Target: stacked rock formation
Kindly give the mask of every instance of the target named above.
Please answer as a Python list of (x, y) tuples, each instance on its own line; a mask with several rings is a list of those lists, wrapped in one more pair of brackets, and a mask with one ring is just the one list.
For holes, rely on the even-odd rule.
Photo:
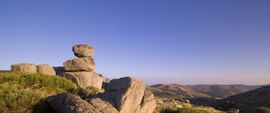
[(64, 67), (65, 73), (64, 71), (63, 76), (77, 84), (78, 86), (82, 88), (86, 88), (90, 86), (100, 89), (101, 89), (104, 79), (95, 72), (95, 67), (96, 69), (95, 63), (93, 58), (94, 52), (94, 48), (88, 45), (81, 44), (83, 45), (74, 45), (72, 49), (72, 50), (77, 58), (72, 59), (65, 62), (64, 63)]
[[(48, 110), (51, 113), (153, 113), (156, 107), (156, 101), (154, 96), (151, 92), (147, 90), (147, 86), (141, 81), (131, 77), (125, 77), (111, 80), (107, 84), (102, 87), (103, 81), (104, 83), (104, 78), (95, 72), (95, 63), (93, 58), (94, 52), (94, 48), (88, 45), (74, 45), (73, 50), (74, 54), (77, 58), (72, 59), (64, 62), (64, 71), (63, 76), (75, 83), (82, 88), (86, 88), (90, 86), (94, 87), (99, 89), (104, 88), (104, 92), (99, 92), (95, 94), (90, 94), (82, 99), (82, 98), (76, 95), (69, 93), (63, 93), (48, 97), (49, 98), (44, 99), (44, 102), (40, 103), (40, 108), (44, 109), (44, 113), (47, 113)], [(33, 64), (16, 64), (11, 66), (12, 71), (30, 73), (39, 73), (51, 75), (56, 73), (50, 65), (39, 65), (37, 66)], [(58, 70), (58, 73), (62, 73), (62, 67), (55, 67), (56, 70)], [(42, 104), (46, 104), (45, 108)], [(39, 110), (38, 108), (35, 110)]]
[(47, 64), (35, 65), (36, 64), (22, 63), (21, 64), (17, 64), (11, 65), (11, 71), (14, 72), (19, 72), (33, 74), (37, 73), (41, 74), (50, 75), (56, 75), (56, 73), (53, 68), (53, 67)]

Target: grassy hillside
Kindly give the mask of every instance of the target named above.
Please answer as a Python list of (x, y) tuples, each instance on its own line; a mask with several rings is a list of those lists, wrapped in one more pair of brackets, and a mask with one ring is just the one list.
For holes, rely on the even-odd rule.
[(30, 113), (35, 106), (36, 105), (43, 99), (51, 95), (53, 95), (62, 92), (66, 92), (71, 89), (77, 89), (76, 85), (72, 83), (72, 82), (61, 77), (55, 76), (50, 76), (38, 74), (27, 74), (19, 73), (1, 72), (0, 75), (0, 113)]

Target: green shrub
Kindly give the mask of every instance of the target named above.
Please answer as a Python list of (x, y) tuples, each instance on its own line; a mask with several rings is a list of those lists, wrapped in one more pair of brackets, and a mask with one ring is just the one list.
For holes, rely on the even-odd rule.
[(76, 85), (74, 84), (70, 81), (61, 77), (55, 76), (51, 76), (39, 74), (32, 74), (14, 73), (0, 73), (0, 84), (6, 83), (13, 84), (18, 84), (25, 87), (40, 88), (44, 87), (52, 89), (56, 89), (65, 90), (76, 88)]
[(71, 89), (75, 89), (77, 88), (75, 84), (74, 84), (70, 81), (64, 78), (56, 76), (51, 76), (38, 74), (34, 74), (12, 73), (0, 73), (0, 113), (31, 113), (34, 106), (38, 104), (41, 100), (49, 96), (57, 94), (57, 93), (66, 92)]
[(100, 90), (94, 87), (90, 86), (84, 89), (82, 88), (78, 88), (74, 90), (70, 91), (70, 93), (74, 94), (79, 96), (83, 99), (90, 95), (95, 94)]
[(256, 109), (255, 107), (254, 113), (270, 113), (270, 108), (264, 107), (257, 107)]

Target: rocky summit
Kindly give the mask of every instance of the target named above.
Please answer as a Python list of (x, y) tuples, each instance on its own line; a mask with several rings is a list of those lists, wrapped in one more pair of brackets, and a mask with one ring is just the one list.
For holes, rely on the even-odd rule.
[(26, 63), (12, 65), (11, 70), (15, 72), (30, 73), (38, 73), (48, 75), (55, 75), (56, 73), (61, 74), (60, 76), (71, 81), (76, 84), (79, 88), (87, 90), (87, 88), (95, 88), (99, 90), (98, 93), (88, 94), (83, 97), (70, 92), (68, 93), (62, 93), (47, 97), (39, 105), (43, 105), (47, 106), (46, 111), (50, 111), (50, 113), (153, 113), (157, 105), (154, 95), (148, 90), (146, 85), (140, 80), (136, 79), (132, 77), (125, 77), (117, 79), (113, 79), (109, 81), (105, 82), (105, 78), (96, 72), (95, 71), (96, 66), (93, 58), (94, 52), (94, 48), (88, 45), (82, 44), (80, 45), (74, 45), (72, 49), (76, 58), (68, 60), (63, 63), (64, 67), (58, 67), (54, 68), (46, 64), (38, 65)]

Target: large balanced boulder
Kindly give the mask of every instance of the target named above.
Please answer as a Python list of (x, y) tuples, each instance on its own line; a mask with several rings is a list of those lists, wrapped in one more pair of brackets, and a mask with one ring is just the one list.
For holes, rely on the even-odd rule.
[(97, 73), (93, 72), (66, 72), (62, 75), (66, 78), (77, 84), (77, 86), (78, 86), (82, 88), (88, 88), (86, 87), (90, 86), (100, 89), (102, 88), (102, 84), (104, 81), (103, 77), (99, 76)]
[(82, 45), (74, 45), (72, 49), (72, 50), (74, 53), (74, 55), (81, 58), (82, 57), (92, 57), (93, 59), (94, 53), (94, 48), (90, 46), (85, 44), (80, 44)]
[(19, 64), (15, 64), (11, 65), (11, 71), (14, 72), (19, 72), (32, 74), (37, 73), (37, 69), (35, 64), (23, 63)]
[(153, 113), (154, 110), (156, 106), (156, 103), (154, 97), (151, 92), (146, 92), (146, 88), (145, 84), (141, 81), (130, 77), (123, 77), (125, 78), (115, 79), (111, 80), (105, 89), (105, 91), (102, 95), (101, 93), (101, 97), (109, 102), (110, 102), (117, 108), (120, 113)]
[(49, 105), (53, 110), (58, 112), (59, 113), (101, 113), (96, 109), (89, 103), (86, 101), (82, 99), (78, 96), (68, 93), (64, 93), (49, 97), (46, 100)]
[(86, 71), (94, 71), (95, 69), (95, 63), (93, 59), (89, 57), (86, 57), (82, 58), (77, 58), (64, 62), (64, 67), (65, 71), (70, 72)]
[(40, 64), (42, 65), (37, 65), (37, 72), (41, 74), (50, 75), (56, 75), (56, 73), (53, 67), (47, 64)]

